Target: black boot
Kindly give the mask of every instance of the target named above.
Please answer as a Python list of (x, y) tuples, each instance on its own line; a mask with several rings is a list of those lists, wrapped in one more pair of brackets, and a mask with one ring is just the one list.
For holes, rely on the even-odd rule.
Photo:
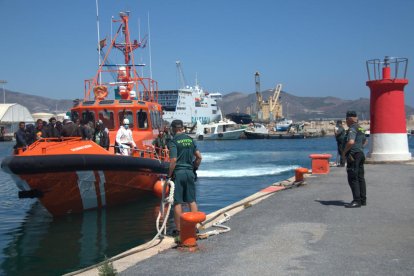
[(347, 204), (345, 204), (345, 208), (359, 208), (361, 207), (361, 203), (359, 201), (355, 201), (355, 200)]

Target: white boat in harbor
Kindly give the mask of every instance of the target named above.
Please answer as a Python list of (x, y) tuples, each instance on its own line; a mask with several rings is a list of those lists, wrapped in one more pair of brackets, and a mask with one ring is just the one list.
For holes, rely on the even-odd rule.
[(196, 79), (196, 85), (193, 87), (186, 85), (184, 76), (181, 67), (181, 62), (176, 61), (178, 72), (181, 78), (181, 88), (176, 90), (162, 90), (158, 92), (158, 101), (163, 107), (163, 119), (170, 123), (174, 120), (178, 119), (183, 121), (184, 125), (188, 127), (193, 127), (198, 120), (203, 124), (207, 124), (211, 122), (219, 121), (222, 116), (222, 114), (217, 102), (222, 99), (222, 93), (207, 93), (199, 86)]
[(292, 124), (294, 122), (291, 120), (289, 120), (285, 118), (283, 118), (283, 119), (277, 122), (275, 127), (274, 130), (277, 131), (287, 131)]
[(178, 119), (183, 121), (184, 125), (189, 127), (194, 125), (198, 120), (204, 124), (220, 120), (222, 113), (216, 102), (222, 98), (221, 93), (213, 93), (209, 94), (204, 92), (197, 84), (196, 86), (175, 90), (162, 90), (158, 92), (158, 101), (163, 107), (164, 112), (162, 118), (170, 123), (174, 120)]
[(202, 124), (199, 122), (197, 122), (195, 138), (199, 140), (232, 140), (239, 139), (244, 131), (244, 129), (240, 128), (235, 122), (228, 120), (222, 120), (218, 122), (214, 122), (207, 124)]
[(245, 134), (248, 139), (263, 139), (268, 137), (269, 131), (263, 124), (257, 123), (251, 123), (247, 129), (245, 129)]

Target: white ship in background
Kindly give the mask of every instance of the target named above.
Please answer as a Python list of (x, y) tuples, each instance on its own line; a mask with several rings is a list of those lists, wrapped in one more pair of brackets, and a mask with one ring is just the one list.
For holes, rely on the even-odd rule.
[(178, 60), (176, 63), (181, 83), (181, 88), (177, 90), (162, 90), (158, 92), (158, 102), (162, 105), (164, 113), (163, 114), (163, 119), (171, 123), (172, 121), (177, 119), (182, 120), (185, 126), (191, 127), (195, 125), (197, 121), (201, 122), (203, 124), (221, 120), (222, 114), (217, 102), (222, 99), (222, 93), (210, 93), (204, 92), (202, 88), (198, 85), (197, 81), (194, 87), (187, 86), (184, 76), (181, 69), (181, 64)]

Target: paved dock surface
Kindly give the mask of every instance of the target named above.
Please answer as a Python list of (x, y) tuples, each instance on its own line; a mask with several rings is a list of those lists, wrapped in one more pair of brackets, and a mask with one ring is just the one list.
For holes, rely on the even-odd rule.
[(414, 275), (414, 166), (407, 164), (383, 164), (379, 165), (366, 165), (367, 195), (367, 206), (353, 209), (344, 208), (344, 204), (352, 200), (351, 191), (346, 180), (346, 168), (331, 168), (331, 174), (306, 177), (306, 185), (281, 191), (261, 202), (235, 215), (225, 225), (232, 227), (230, 232), (198, 241), (200, 251), (194, 253), (182, 252), (176, 249), (170, 249), (123, 271), (120, 275)]

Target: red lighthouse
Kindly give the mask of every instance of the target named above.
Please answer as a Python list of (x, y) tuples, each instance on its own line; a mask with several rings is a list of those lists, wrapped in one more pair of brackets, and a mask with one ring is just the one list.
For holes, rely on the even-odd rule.
[[(408, 83), (406, 76), (406, 72), (408, 60), (405, 58), (394, 58), (386, 56), (383, 61), (376, 59), (367, 61), (368, 78), (367, 85), (371, 89), (370, 102), (370, 126), (371, 140), (368, 158), (373, 161), (404, 161), (412, 159), (409, 151), (406, 126), (406, 117), (404, 99), (404, 88)], [(398, 74), (403, 78), (398, 78)]]

